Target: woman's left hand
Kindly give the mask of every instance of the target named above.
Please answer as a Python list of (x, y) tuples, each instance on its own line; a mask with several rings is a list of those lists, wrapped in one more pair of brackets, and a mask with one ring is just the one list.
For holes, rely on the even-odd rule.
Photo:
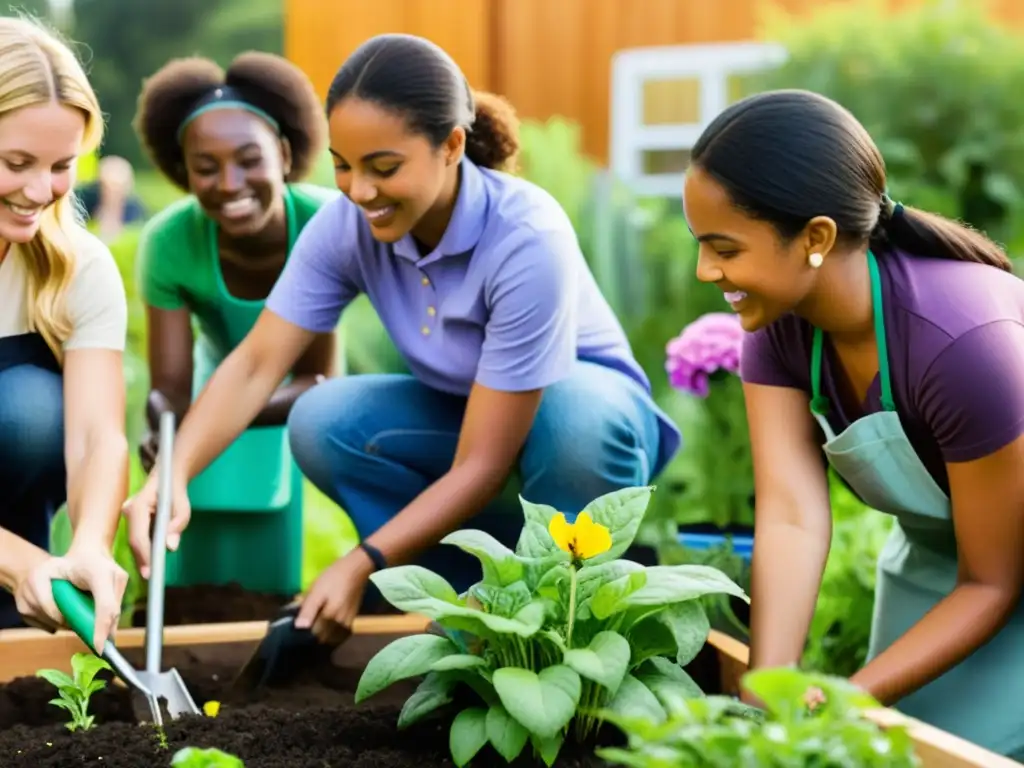
[(53, 598), (52, 580), (63, 579), (92, 595), (95, 605), (95, 621), (92, 642), (94, 648), (101, 652), (106, 640), (115, 633), (120, 616), (123, 597), (129, 578), (127, 572), (119, 566), (108, 551), (100, 545), (81, 545), (73, 543), (64, 557), (47, 557), (32, 566), (18, 583), (14, 592), (17, 610), (35, 626), (52, 632), (67, 625)]
[(340, 558), (320, 574), (302, 600), (294, 625), (301, 629), (310, 628), (319, 641), (326, 644), (339, 644), (349, 637), (353, 622), (359, 611), (369, 576), (373, 570), (372, 563), (362, 550), (357, 549)]

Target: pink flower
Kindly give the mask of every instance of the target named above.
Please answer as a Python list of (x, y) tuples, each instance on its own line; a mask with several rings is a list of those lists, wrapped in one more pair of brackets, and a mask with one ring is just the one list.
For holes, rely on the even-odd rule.
[(685, 327), (679, 336), (671, 340), (666, 347), (666, 369), (672, 386), (703, 398), (709, 395), (711, 377), (719, 371), (738, 374), (743, 331), (737, 315), (724, 312), (712, 312), (703, 315)]

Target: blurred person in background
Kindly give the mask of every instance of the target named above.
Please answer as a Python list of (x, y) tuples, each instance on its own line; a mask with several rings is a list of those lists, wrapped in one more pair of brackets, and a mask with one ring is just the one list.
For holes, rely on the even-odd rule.
[(121, 233), (125, 226), (142, 223), (146, 217), (144, 206), (134, 190), (134, 171), (129, 161), (120, 156), (108, 155), (99, 160), (96, 179), (76, 187), (76, 195), (81, 203), (89, 220), (95, 223), (97, 235), (106, 243), (112, 243)]
[[(80, 64), (64, 43), (30, 20), (0, 17), (0, 263), (0, 503), (0, 629), (28, 624), (53, 631), (64, 624), (50, 589), (52, 579), (65, 579), (93, 595), (97, 609), (93, 645), (99, 650), (117, 626), (128, 575), (112, 558), (112, 546), (128, 484), (128, 448), (125, 435), (125, 384), (121, 365), (127, 330), (127, 307), (124, 286), (110, 251), (76, 219), (72, 192), (77, 158), (99, 146), (104, 130), (101, 109)], [(51, 518), (66, 502), (73, 534), (69, 549), (62, 558), (48, 554)]]
[(699, 246), (697, 278), (720, 287), (747, 332), (740, 355), (755, 473), (757, 531), (752, 565), (751, 668), (796, 665), (801, 656), (830, 545), (832, 527), (827, 471), (829, 464), (867, 506), (893, 516), (895, 524), (878, 561), (874, 615), (867, 663), (851, 679), (880, 702), (998, 753), (1024, 758), (1024, 720), (1017, 681), (1024, 680), (1024, 471), (1024, 283), (1013, 274), (1006, 254), (983, 234), (954, 221), (895, 202), (888, 194), (884, 159), (866, 131), (848, 111), (833, 101), (804, 90), (759, 93), (731, 106), (715, 118), (695, 145), (684, 188), (685, 215)]
[[(261, 315), (267, 296), (293, 254), (298, 237), (322, 205), (338, 196), (337, 191), (302, 183), (326, 145), (326, 123), (318, 97), (304, 73), (287, 60), (272, 54), (252, 52), (239, 55), (225, 71), (208, 58), (173, 59), (146, 81), (139, 98), (135, 126), (145, 150), (163, 176), (188, 195), (156, 214), (143, 228), (137, 255), (138, 285), (147, 312), (150, 388), (147, 404), (148, 431), (139, 449), (147, 472), (155, 463), (160, 415), (170, 409), (180, 424), (197, 393), (219, 364), (237, 348)], [(297, 397), (334, 370), (335, 340), (334, 329), (323, 329), (288, 368), (289, 381), (278, 388), (244, 426), (283, 425)]]
[[(322, 572), (303, 599), (295, 625), (310, 628), (324, 642), (340, 641), (363, 603), (370, 574), (383, 567), (417, 560), (464, 590), (479, 578), (479, 564), (453, 547), (435, 546), (447, 533), (463, 527), (482, 528), (512, 548), (522, 528), (522, 511), (497, 502), (511, 477), (524, 498), (574, 515), (605, 492), (649, 483), (679, 448), (680, 433), (652, 401), (649, 382), (634, 358), (625, 334), (590, 273), (569, 218), (548, 192), (512, 174), (518, 150), (518, 123), (510, 105), (494, 95), (474, 92), (451, 56), (427, 40), (409, 35), (383, 35), (366, 42), (341, 66), (329, 90), (327, 105), (331, 152), (342, 197), (323, 206), (306, 229), (252, 331), (216, 372), (182, 423), (175, 450), (175, 501), (169, 545), (174, 548), (190, 517), (185, 485), (226, 447), (264, 407), (282, 378), (361, 292), (366, 294), (413, 373), (347, 376), (326, 382), (301, 396), (289, 416), (290, 441), (297, 461), (309, 478), (352, 517), (362, 542)], [(148, 563), (150, 516), (155, 507), (156, 478), (153, 474), (129, 507), (135, 557)]]

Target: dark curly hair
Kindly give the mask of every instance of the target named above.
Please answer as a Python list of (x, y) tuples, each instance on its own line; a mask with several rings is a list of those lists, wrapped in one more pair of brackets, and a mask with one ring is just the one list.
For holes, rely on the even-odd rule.
[(188, 192), (188, 179), (177, 134), (180, 126), (198, 102), (218, 86), (228, 85), (240, 92), (248, 102), (266, 112), (279, 123), (281, 134), (290, 144), (292, 165), (286, 181), (299, 181), (310, 172), (319, 154), (326, 150), (327, 128), (320, 101), (308, 77), (291, 62), (277, 55), (252, 51), (238, 55), (225, 71), (213, 61), (203, 57), (190, 57), (171, 60), (144, 82), (138, 101), (133, 126), (147, 154), (160, 171), (179, 188)]
[(518, 131), (519, 123), (513, 107), (502, 97), (489, 93), (473, 91), (455, 61), (442, 49), (427, 39), (407, 34), (383, 34), (370, 39), (359, 47), (344, 63), (334, 77), (327, 96), (327, 114), (349, 95), (372, 102), (404, 116), (412, 130), (426, 137), (435, 147), (440, 146), (457, 126), (467, 129), (466, 156), (476, 164), (488, 168), (511, 172), (516, 170), (519, 147)]

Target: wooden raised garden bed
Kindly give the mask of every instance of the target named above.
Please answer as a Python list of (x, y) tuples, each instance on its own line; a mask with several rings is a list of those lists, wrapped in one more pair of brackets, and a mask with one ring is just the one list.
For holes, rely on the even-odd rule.
[[(33, 675), (40, 668), (70, 669), (70, 655), (85, 648), (71, 632), (51, 635), (32, 629), (0, 631), (0, 765), (63, 768), (87, 765), (120, 768), (166, 767), (175, 751), (183, 746), (216, 747), (243, 756), (247, 768), (363, 767), (388, 768), (451, 766), (447, 725), (427, 721), (396, 732), (397, 713), (415, 685), (399, 683), (357, 707), (351, 699), (363, 667), (376, 652), (397, 637), (423, 631), (428, 620), (414, 615), (359, 617), (351, 640), (336, 653), (332, 665), (301, 678), (288, 688), (266, 691), (249, 700), (237, 700), (228, 690), (228, 682), (265, 632), (266, 621), (226, 622), (168, 627), (165, 631), (164, 666), (178, 668), (199, 705), (211, 699), (222, 702), (217, 718), (188, 718), (166, 725), (167, 748), (161, 750), (154, 729), (136, 724), (127, 689), (115, 683), (93, 696), (90, 707), (100, 725), (90, 731), (70, 733), (62, 725), (65, 713), (49, 704), (55, 689)], [(938, 730), (884, 709), (874, 715), (883, 724), (907, 723), (926, 768), (1011, 768), (1018, 765)], [(705, 649), (687, 669), (706, 692), (734, 692), (749, 660), (747, 647), (722, 633), (712, 632)], [(603, 764), (591, 751), (566, 745), (556, 765), (565, 768), (594, 768)], [(125, 629), (118, 633), (118, 645), (132, 662), (142, 667), (143, 629)], [(482, 765), (506, 764), (495, 755), (482, 752), (477, 761)]]
[[(160, 750), (155, 730), (135, 723), (128, 690), (116, 683), (91, 697), (90, 708), (101, 724), (89, 731), (70, 733), (62, 726), (66, 714), (48, 703), (55, 693), (51, 685), (33, 676), (40, 667), (70, 671), (70, 655), (86, 649), (79, 639), (67, 631), (52, 635), (30, 629), (0, 631), (0, 765), (63, 768), (86, 765), (126, 768), (167, 766), (174, 751), (184, 746), (217, 747), (244, 757), (246, 768), (293, 768), (332, 766), (387, 768), (451, 766), (447, 726), (428, 721), (396, 733), (398, 711), (416, 685), (399, 683), (359, 706), (353, 704), (353, 693), (364, 666), (375, 653), (397, 637), (424, 631), (428, 620), (415, 615), (359, 617), (352, 637), (335, 655), (334, 664), (303, 677), (287, 688), (263, 691), (251, 700), (238, 700), (227, 690), (229, 681), (264, 634), (267, 623), (258, 621), (168, 627), (164, 634), (164, 667), (174, 667), (181, 673), (198, 705), (211, 699), (222, 703), (217, 718), (189, 718), (166, 724), (167, 750)], [(713, 633), (707, 648), (690, 667), (695, 679), (707, 689), (719, 690), (736, 684), (733, 656), (744, 647), (729, 637)], [(143, 666), (144, 631), (138, 628), (119, 631), (116, 644), (135, 666)], [(590, 768), (605, 764), (591, 752), (566, 745), (557, 764), (566, 768)], [(479, 764), (505, 764), (496, 755), (480, 754)]]

